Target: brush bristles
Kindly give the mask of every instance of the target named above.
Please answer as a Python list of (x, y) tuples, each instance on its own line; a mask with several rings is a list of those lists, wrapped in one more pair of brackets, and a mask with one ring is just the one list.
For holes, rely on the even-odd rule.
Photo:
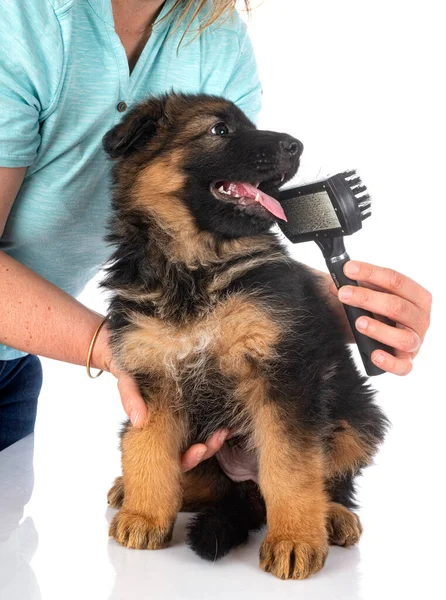
[(362, 211), (372, 206), (371, 205), (370, 197), (367, 193), (364, 197), (360, 198), (360, 200), (358, 203), (358, 205), (361, 210)]
[(352, 192), (356, 195), (354, 196), (358, 196), (361, 194), (365, 192), (367, 192), (367, 188), (360, 182), (360, 184), (353, 186), (351, 186)]
[(361, 178), (357, 174), (356, 170), (350, 170), (341, 174), (354, 196), (360, 210), (362, 220), (364, 220), (370, 216), (371, 216), (371, 198), (366, 187), (362, 182)]

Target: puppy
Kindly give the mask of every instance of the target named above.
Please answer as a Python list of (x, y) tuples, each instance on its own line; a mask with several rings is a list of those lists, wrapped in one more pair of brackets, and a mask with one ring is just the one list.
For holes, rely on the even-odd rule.
[[(116, 245), (104, 284), (112, 293), (109, 316), (113, 354), (121, 368), (134, 377), (149, 408), (149, 418), (141, 430), (126, 422), (121, 435), (123, 477), (118, 478), (109, 493), (109, 504), (120, 509), (111, 523), (110, 535), (125, 547), (156, 549), (167, 546), (179, 509), (198, 511), (188, 529), (188, 543), (200, 556), (214, 561), (247, 539), (249, 530), (260, 528), (267, 520), (268, 530), (260, 550), (260, 567), (280, 578), (304, 579), (322, 568), (330, 544), (348, 546), (357, 542), (362, 529), (354, 512), (354, 479), (370, 462), (384, 436), (387, 420), (373, 401), (374, 393), (354, 365), (340, 328), (311, 270), (291, 259), (270, 227), (285, 214), (273, 196), (280, 186), (296, 174), (303, 145), (289, 135), (258, 130), (234, 104), (217, 97), (172, 94), (147, 100), (133, 109), (104, 137), (104, 148), (113, 160), (113, 216), (110, 239)], [(231, 428), (236, 434), (231, 443), (258, 460), (258, 485), (251, 481), (235, 483), (224, 474), (215, 457), (183, 475), (178, 458), (191, 443), (204, 441), (219, 428)]]

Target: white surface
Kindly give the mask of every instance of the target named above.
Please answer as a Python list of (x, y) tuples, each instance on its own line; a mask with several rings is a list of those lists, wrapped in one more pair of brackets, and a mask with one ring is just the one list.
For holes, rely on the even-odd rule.
[[(106, 374), (97, 381), (88, 380), (82, 368), (44, 361), (45, 383), (40, 401), (34, 456), (35, 483), (33, 488), (31, 437), (0, 454), (0, 600), (133, 600), (145, 598), (190, 600), (284, 598), (311, 600), (368, 600), (405, 598), (444, 598), (445, 521), (443, 496), (445, 399), (444, 382), (444, 342), (446, 331), (441, 311), (446, 304), (443, 253), (445, 224), (444, 145), (445, 136), (443, 76), (445, 51), (439, 2), (375, 1), (371, 3), (283, 0), (269, 0), (255, 10), (251, 28), (264, 84), (263, 128), (289, 131), (306, 144), (301, 178), (308, 179), (352, 166), (358, 169), (374, 197), (374, 214), (362, 231), (346, 241), (351, 257), (398, 269), (421, 283), (435, 294), (432, 327), (410, 376), (402, 379), (388, 374), (375, 379), (380, 402), (394, 425), (374, 467), (365, 471), (359, 496), (365, 532), (357, 549), (331, 549), (324, 571), (304, 582), (283, 582), (257, 570), (257, 553), (261, 535), (254, 536), (247, 546), (214, 565), (200, 560), (183, 546), (185, 517), (180, 517), (171, 549), (155, 552), (126, 550), (107, 540), (107, 529), (111, 511), (106, 506), (106, 492), (120, 468), (116, 433), (124, 416), (112, 378)], [(293, 248), (295, 256), (314, 267), (325, 268), (320, 252), (312, 243)], [(103, 302), (92, 282), (81, 299), (96, 310), (103, 310)]]
[[(394, 426), (375, 466), (367, 470), (361, 481), (361, 516), (365, 531), (358, 547), (350, 549), (332, 548), (323, 571), (304, 582), (283, 582), (257, 568), (257, 552), (263, 534), (252, 536), (247, 546), (215, 564), (198, 559), (184, 544), (184, 526), (188, 515), (181, 515), (176, 526), (172, 547), (161, 551), (140, 551), (124, 549), (108, 539), (107, 528), (113, 510), (106, 506), (106, 494), (113, 479), (119, 472), (116, 431), (122, 416), (111, 377), (105, 376), (96, 382), (87, 381), (81, 368), (46, 363), (44, 367), (55, 376), (47, 382), (41, 401), (39, 424), (35, 438), (33, 476), (33, 438), (29, 437), (0, 454), (0, 600), (7, 600), (106, 600), (134, 600), (145, 598), (189, 600), (222, 599), (301, 598), (307, 600), (369, 600), (403, 598), (442, 598), (444, 593), (444, 500), (441, 493), (439, 447), (442, 423), (415, 411), (415, 399), (422, 396), (421, 382), (388, 378), (381, 395)], [(428, 410), (439, 399), (424, 397), (425, 406)]]

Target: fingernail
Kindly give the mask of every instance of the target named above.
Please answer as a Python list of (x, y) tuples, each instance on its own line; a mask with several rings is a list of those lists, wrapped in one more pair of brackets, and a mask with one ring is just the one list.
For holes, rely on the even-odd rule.
[(383, 364), (385, 361), (385, 355), (381, 353), (379, 353), (374, 357), (374, 361), (379, 364)]
[(137, 410), (133, 410), (130, 415), (130, 419), (132, 423), (133, 426), (135, 426), (138, 424), (139, 416), (139, 411)]
[(420, 340), (419, 336), (416, 336), (416, 339), (414, 345), (410, 348), (409, 352), (415, 352), (419, 350), (421, 344), (421, 340)]
[(220, 432), (217, 437), (217, 441), (219, 444), (223, 444), (225, 441), (227, 436), (227, 432), (225, 431), (221, 432)]
[(196, 452), (196, 459), (199, 463), (202, 460), (207, 451), (207, 449), (203, 449)]
[(368, 328), (368, 321), (366, 318), (362, 317), (356, 321), (356, 326), (358, 329), (365, 330)]
[(346, 271), (348, 275), (355, 275), (359, 273), (360, 268), (358, 264), (352, 261), (349, 262), (345, 264), (345, 271)]
[(339, 291), (339, 296), (341, 300), (346, 300), (352, 297), (353, 292), (351, 287), (347, 286), (343, 286)]

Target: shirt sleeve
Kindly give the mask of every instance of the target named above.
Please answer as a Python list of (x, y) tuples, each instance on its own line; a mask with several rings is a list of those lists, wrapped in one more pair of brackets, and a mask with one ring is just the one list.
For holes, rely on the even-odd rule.
[(238, 33), (239, 41), (239, 53), (231, 76), (222, 95), (235, 103), (247, 116), (252, 121), (257, 124), (261, 108), (262, 87), (260, 82), (256, 60), (253, 47), (247, 31), (246, 25), (242, 22)]
[(9, 0), (2, 4), (2, 16), (0, 26), (0, 167), (21, 167), (31, 165), (35, 159), (40, 142), (39, 128), (44, 119), (50, 112), (61, 76), (63, 57), (63, 49), (59, 23), (55, 14), (47, 0), (34, 0), (30, 3), (19, 0)]

